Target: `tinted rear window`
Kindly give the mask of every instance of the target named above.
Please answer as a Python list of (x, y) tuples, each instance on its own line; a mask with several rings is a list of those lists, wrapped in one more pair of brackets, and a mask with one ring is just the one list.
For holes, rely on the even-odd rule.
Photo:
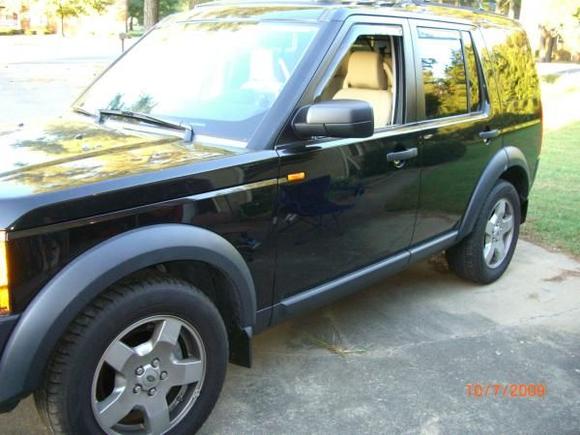
[(418, 44), (420, 53), (425, 99), (425, 109), (427, 119), (432, 119), (468, 113), (468, 103), (466, 71), (462, 48), (461, 35), (459, 31), (422, 28), (418, 28)]
[(533, 115), (532, 118), (537, 117), (540, 111), (541, 103), (538, 78), (534, 59), (525, 32), (520, 29), (502, 29), (493, 27), (484, 29), (484, 36), (487, 44), (491, 49), (491, 59), (493, 63), (493, 69), (498, 80), (503, 104), (503, 111), (511, 114), (526, 115)]

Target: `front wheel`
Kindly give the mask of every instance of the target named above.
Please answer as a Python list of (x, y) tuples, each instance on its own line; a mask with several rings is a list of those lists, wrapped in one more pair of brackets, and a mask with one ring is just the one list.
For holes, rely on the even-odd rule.
[(36, 402), (41, 414), (54, 433), (161, 434), (190, 434), (199, 429), (213, 408), (223, 384), (228, 356), (227, 336), (221, 316), (209, 299), (197, 289), (187, 283), (170, 277), (152, 275), (135, 282), (118, 285), (99, 298), (78, 317), (63, 338), (49, 366), (44, 386), (36, 395)]
[(446, 256), (450, 269), (462, 278), (478, 283), (487, 284), (495, 281), (501, 277), (510, 263), (518, 240), (521, 217), (520, 199), (518, 193), (512, 184), (501, 179), (494, 187), (484, 204), (481, 214), (475, 225), (473, 232), (461, 242), (447, 251)]

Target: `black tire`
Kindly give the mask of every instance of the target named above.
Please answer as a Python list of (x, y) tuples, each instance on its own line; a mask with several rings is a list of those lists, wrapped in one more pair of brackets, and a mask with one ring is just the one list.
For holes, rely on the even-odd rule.
[(98, 298), (79, 315), (62, 338), (48, 366), (43, 387), (35, 393), (35, 401), (40, 414), (53, 432), (59, 434), (93, 434), (104, 433), (93, 413), (93, 379), (102, 357), (109, 346), (124, 330), (137, 322), (156, 316), (170, 316), (186, 322), (195, 329), (203, 344), (206, 364), (199, 394), (188, 411), (171, 430), (170, 434), (191, 434), (196, 432), (206, 420), (215, 405), (223, 384), (228, 360), (228, 341), (225, 326), (217, 309), (203, 293), (188, 283), (162, 274), (148, 274), (116, 285)]
[[(472, 233), (457, 245), (447, 250), (446, 256), (450, 269), (457, 275), (462, 278), (476, 283), (487, 284), (494, 282), (502, 276), (510, 263), (518, 241), (521, 218), (521, 209), (519, 195), (513, 185), (504, 180), (499, 180), (490, 193), (483, 206), (482, 211), (475, 225)], [(513, 234), (505, 258), (494, 267), (490, 267), (484, 257), (484, 246), (486, 238), (486, 227), (496, 205), (502, 199), (507, 201), (511, 206), (513, 213)]]

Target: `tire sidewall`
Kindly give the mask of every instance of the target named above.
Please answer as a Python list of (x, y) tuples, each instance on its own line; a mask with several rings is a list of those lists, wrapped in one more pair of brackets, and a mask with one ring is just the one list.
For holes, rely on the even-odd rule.
[[(521, 208), (519, 195), (513, 185), (505, 181), (500, 181), (493, 188), (485, 202), (480, 216), (477, 222), (475, 230), (477, 256), (478, 268), (481, 272), (480, 276), (483, 283), (490, 283), (500, 278), (508, 267), (515, 251), (519, 237), (519, 233), (521, 220)], [(486, 262), (483, 254), (483, 250), (485, 242), (485, 232), (486, 226), (495, 206), (501, 199), (507, 200), (512, 205), (514, 220), (513, 237), (506, 256), (501, 263), (501, 264), (494, 268), (489, 267)]]
[(107, 305), (88, 326), (83, 336), (79, 340), (70, 356), (70, 371), (65, 376), (65, 405), (71, 427), (74, 433), (103, 433), (93, 414), (92, 405), (92, 382), (101, 357), (115, 338), (130, 325), (149, 317), (159, 315), (169, 315), (185, 320), (197, 330), (204, 344), (206, 356), (206, 371), (203, 385), (200, 394), (191, 410), (170, 433), (175, 434), (190, 434), (195, 432), (203, 423), (213, 408), (223, 385), (228, 357), (227, 335), (219, 312), (203, 294), (185, 285), (156, 283), (145, 285), (137, 291), (133, 291)]

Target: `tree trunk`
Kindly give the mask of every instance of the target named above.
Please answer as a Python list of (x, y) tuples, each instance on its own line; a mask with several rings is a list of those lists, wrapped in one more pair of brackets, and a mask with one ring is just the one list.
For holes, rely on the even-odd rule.
[(515, 4), (515, 0), (509, 0), (508, 16), (513, 19), (517, 18), (516, 17), (516, 11)]
[(553, 52), (556, 42), (557, 38), (552, 31), (548, 29), (542, 25), (540, 29), (540, 50), (539, 57), (542, 62), (550, 63), (552, 60)]
[(557, 38), (551, 35), (547, 38), (547, 46), (546, 48), (544, 62), (550, 63), (552, 62), (553, 54), (554, 49), (556, 45)]
[(62, 13), (60, 14), (61, 24), (61, 36), (64, 37), (65, 37), (64, 19), (64, 14)]
[(159, 20), (159, 0), (145, 0), (144, 5), (144, 26), (146, 30), (154, 26)]
[(129, 31), (129, 21), (131, 18), (129, 15), (129, 0), (125, 0), (125, 16), (124, 14), (125, 22), (125, 33), (128, 33)]

